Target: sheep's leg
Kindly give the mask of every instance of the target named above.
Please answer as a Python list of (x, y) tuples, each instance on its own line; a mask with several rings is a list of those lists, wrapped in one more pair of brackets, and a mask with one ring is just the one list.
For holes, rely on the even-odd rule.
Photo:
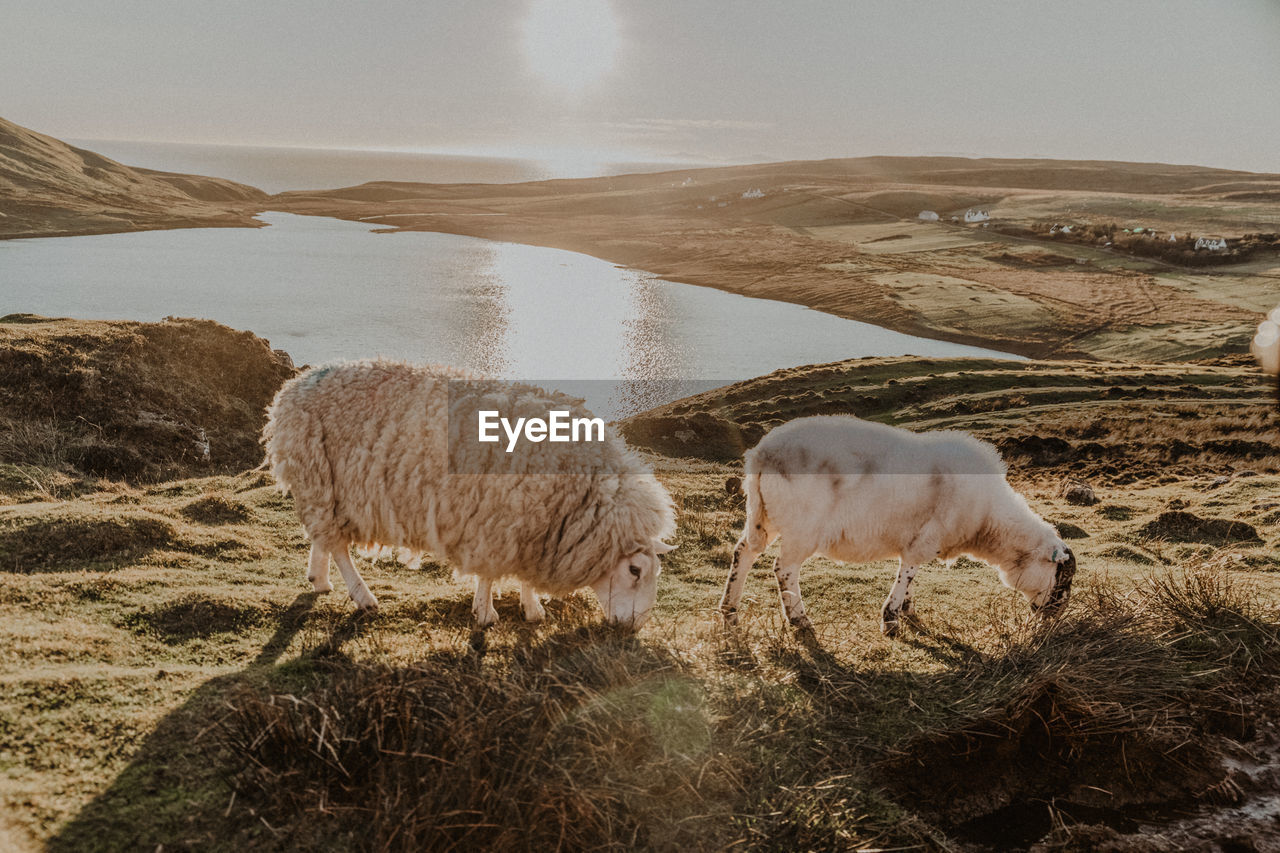
[(498, 615), (493, 603), (493, 584), (492, 579), (477, 577), (472, 609), (479, 626), (483, 628), (490, 626), (497, 621)]
[(311, 548), (309, 560), (307, 578), (313, 585), (314, 591), (318, 593), (326, 593), (331, 591), (333, 587), (330, 581), (330, 553), (313, 541)]
[(541, 622), (545, 617), (545, 611), (537, 593), (531, 584), (522, 581), (521, 590), (521, 603), (525, 620), (529, 622)]
[(882, 632), (889, 637), (895, 636), (900, 626), (900, 616), (905, 612), (910, 612), (911, 606), (910, 585), (917, 573), (919, 567), (904, 559), (900, 563), (900, 565), (895, 582), (882, 608)]
[(343, 546), (331, 552), (347, 587), (350, 596), (360, 610), (376, 612), (378, 608), (378, 601), (368, 588), (360, 574), (352, 562), (348, 546)]
[(811, 622), (805, 614), (805, 610), (799, 587), (799, 578), (801, 567), (807, 555), (797, 558), (797, 554), (789, 552), (785, 538), (783, 546), (773, 565), (778, 584), (782, 606), (789, 623), (794, 627), (803, 629), (811, 627)]
[(727, 624), (737, 624), (739, 617), (738, 608), (748, 574), (764, 547), (752, 546), (745, 531), (735, 546), (732, 560), (723, 595), (719, 605), (720, 612)]

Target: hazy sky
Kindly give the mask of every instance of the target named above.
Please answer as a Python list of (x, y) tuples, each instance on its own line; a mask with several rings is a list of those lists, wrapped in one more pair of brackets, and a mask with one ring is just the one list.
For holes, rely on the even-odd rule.
[(285, 0), (0, 0), (0, 115), (44, 132), (67, 137), (519, 153), (581, 148), (615, 151), (623, 158), (771, 159), (920, 153), (1152, 160), (1280, 171), (1280, 0), (1050, 2), (773, 0), (397, 0), (289, 2)]

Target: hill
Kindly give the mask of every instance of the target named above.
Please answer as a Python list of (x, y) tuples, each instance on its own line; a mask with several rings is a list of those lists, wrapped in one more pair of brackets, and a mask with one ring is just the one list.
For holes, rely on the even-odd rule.
[(184, 227), (237, 226), (256, 225), (251, 214), (267, 195), (260, 190), (224, 179), (164, 172), (127, 166), (0, 118), (0, 238), (67, 235)]
[(1276, 427), (1274, 383), (1243, 357), (1184, 363), (1110, 363), (1083, 361), (1015, 361), (927, 358), (863, 359), (788, 369), (693, 396), (626, 419), (619, 427), (629, 442), (670, 456), (724, 461), (738, 459), (770, 429), (800, 416), (847, 414), (919, 430), (960, 429), (983, 437), (999, 446), (1019, 478), (1036, 479), (1045, 473), (1110, 485), (1202, 476), (1230, 476), (1239, 469), (1280, 471), (1280, 430)]
[[(1201, 259), (1214, 265), (1183, 268), (1136, 250), (1152, 233), (1221, 234), (1240, 244), (1246, 234), (1280, 232), (1280, 175), (1159, 164), (1081, 161), (876, 157), (681, 170), (662, 173), (499, 185), (376, 182), (343, 189), (288, 192), (272, 197), (272, 207), (298, 213), (336, 216), (403, 230), (442, 231), (578, 251), (688, 283), (789, 302), (911, 333), (1039, 357), (1142, 361), (1195, 358), (1243, 350), (1258, 319), (1280, 299), (1280, 255), (1268, 237), (1265, 250)], [(1125, 240), (1068, 241), (1049, 231), (1058, 222), (1122, 235)], [(964, 223), (963, 214), (973, 206), (990, 211), (991, 223)], [(924, 209), (940, 214), (939, 222), (918, 221)]]
[(174, 319), (161, 323), (85, 321), (10, 314), (0, 318), (0, 469), (4, 483), (36, 486), (51, 495), (84, 488), (84, 478), (101, 477), (136, 482), (249, 468), (260, 460), (259, 436), (265, 419), (265, 410), (279, 386), (295, 371), (290, 358), (251, 333), (234, 331), (211, 321)]
[[(0, 649), (0, 836), (6, 849), (435, 849), (498, 845), (511, 849), (1024, 849), (1041, 839), (1064, 849), (1212, 849), (1224, 837), (1274, 847), (1280, 670), (1277, 418), (1269, 388), (1249, 366), (1227, 360), (1180, 365), (872, 359), (798, 368), (715, 390), (624, 422), (622, 428), (646, 453), (678, 506), (677, 548), (666, 557), (655, 619), (635, 638), (605, 629), (588, 595), (550, 602), (544, 624), (521, 623), (516, 589), (499, 596), (500, 623), (482, 635), (472, 631), (469, 591), (439, 559), (414, 568), (386, 556), (359, 560), (383, 607), (375, 618), (358, 617), (341, 595), (316, 596), (304, 580), (307, 545), (289, 500), (255, 464), (263, 404), (293, 368), (262, 339), (204, 322), (90, 323), (12, 315), (0, 321)], [(780, 618), (767, 556), (749, 579), (742, 626), (725, 631), (713, 614), (744, 512), (726, 481), (741, 474), (739, 447), (779, 420), (820, 411), (849, 411), (911, 427), (960, 426), (1002, 443), (1018, 490), (1071, 541), (1081, 569), (1064, 619), (1040, 624), (988, 566), (966, 560), (920, 573), (916, 615), (892, 641), (875, 624), (894, 567), (809, 560), (802, 581), (815, 632), (795, 635)], [(76, 448), (102, 446), (106, 460), (142, 458), (144, 467), (97, 466)], [(1093, 502), (1063, 493), (1064, 480), (1090, 483)]]

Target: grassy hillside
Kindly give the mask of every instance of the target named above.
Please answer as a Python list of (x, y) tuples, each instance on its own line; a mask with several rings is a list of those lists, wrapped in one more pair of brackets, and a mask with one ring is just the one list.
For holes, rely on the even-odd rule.
[[(1245, 262), (1194, 269), (1132, 254), (1116, 242), (1068, 243), (1046, 232), (1056, 223), (1074, 225), (1077, 236), (1090, 225), (1129, 229), (1230, 237), (1280, 231), (1280, 175), (1158, 164), (1077, 161), (875, 157), (682, 170), (652, 174), (508, 184), (427, 184), (376, 182), (349, 188), (280, 193), (270, 203), (282, 210), (360, 220), (400, 230), (442, 231), (574, 250), (680, 281), (789, 302), (907, 332), (1033, 356), (1135, 361), (1190, 359), (1242, 351), (1260, 317), (1280, 300), (1280, 256), (1270, 242)], [(993, 227), (963, 224), (963, 213), (974, 205), (990, 210)], [(923, 209), (941, 214), (937, 223), (917, 220)]]
[[(434, 559), (414, 569), (388, 558), (360, 561), (383, 610), (361, 619), (340, 595), (314, 596), (303, 578), (306, 546), (288, 500), (261, 471), (219, 473), (159, 481), (75, 472), (78, 488), (57, 494), (39, 486), (64, 463), (35, 457), (0, 483), (0, 649), (0, 840), (6, 848), (107, 849), (472, 849), (482, 844), (517, 849), (970, 849), (1024, 847), (1047, 835), (1073, 849), (1202, 847), (1208, 838), (1274, 839), (1275, 825), (1259, 805), (1273, 795), (1275, 680), (1280, 673), (1279, 469), (1259, 443), (1274, 445), (1276, 422), (1266, 388), (1247, 367), (1230, 364), (1120, 366), (885, 359), (786, 371), (683, 402), (625, 424), (631, 434), (659, 446), (657, 418), (714, 419), (696, 448), (723, 461), (652, 453), (651, 460), (679, 506), (678, 548), (666, 558), (656, 618), (635, 638), (604, 629), (588, 595), (550, 603), (544, 625), (521, 623), (516, 589), (504, 587), (496, 628), (472, 632), (469, 590)], [(724, 487), (740, 470), (722, 439), (822, 405), (916, 426), (959, 425), (1004, 442), (1014, 478), (1036, 509), (1060, 525), (1080, 557), (1077, 593), (1064, 620), (1041, 625), (986, 566), (966, 561), (921, 573), (918, 615), (895, 641), (880, 636), (876, 617), (893, 567), (810, 561), (802, 580), (816, 631), (796, 636), (782, 622), (766, 557), (749, 582), (742, 626), (725, 632), (713, 613), (742, 514), (741, 498)], [(35, 324), (9, 329), (10, 345), (66, 359), (76, 346)], [(127, 323), (112, 333), (151, 340), (176, 376), (207, 356)], [(1095, 487), (1099, 503), (1081, 506), (1061, 496), (1062, 481), (1081, 476)], [(115, 390), (115, 400), (146, 400), (153, 392)], [(262, 342), (244, 337), (235, 351), (261, 352)]]
[(93, 475), (139, 482), (174, 476), (242, 470), (261, 459), (258, 443), (266, 407), (279, 387), (294, 371), (291, 359), (251, 333), (235, 331), (208, 320), (172, 319), (162, 323), (85, 321), (16, 314), (0, 317), (0, 480), (54, 499), (92, 486)]
[(1277, 471), (1280, 438), (1275, 415), (1275, 386), (1242, 357), (1191, 363), (1119, 363), (921, 358), (856, 359), (788, 369), (690, 397), (627, 419), (620, 428), (631, 443), (668, 454), (715, 460), (736, 459), (770, 429), (796, 417), (824, 414), (848, 414), (918, 430), (963, 429), (995, 443), (1010, 461), (1019, 480), (1070, 476), (1106, 484), (1128, 484), (1151, 478), (1171, 483), (1190, 476), (1230, 475), (1239, 470)]
[(127, 166), (90, 151), (80, 149), (0, 118), (0, 238), (115, 232), (178, 227), (244, 226), (257, 224), (251, 215), (267, 195), (258, 189), (219, 178), (170, 173)]

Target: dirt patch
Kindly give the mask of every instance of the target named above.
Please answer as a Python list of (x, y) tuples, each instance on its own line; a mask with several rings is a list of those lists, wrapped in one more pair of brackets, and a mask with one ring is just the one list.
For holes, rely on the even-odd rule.
[(165, 520), (149, 515), (117, 512), (107, 514), (22, 518), (0, 527), (0, 553), (5, 554), (0, 570), (21, 573), (63, 571), (81, 567), (85, 564), (117, 564), (168, 546), (175, 540), (174, 528)]
[(186, 504), (180, 511), (184, 517), (202, 524), (212, 525), (235, 524), (249, 522), (253, 517), (252, 512), (244, 503), (218, 495), (209, 495)]
[(1261, 538), (1254, 527), (1247, 523), (1230, 519), (1202, 518), (1186, 511), (1176, 510), (1163, 513), (1142, 528), (1141, 533), (1147, 537), (1182, 542), (1222, 545), (1234, 543), (1261, 543)]

